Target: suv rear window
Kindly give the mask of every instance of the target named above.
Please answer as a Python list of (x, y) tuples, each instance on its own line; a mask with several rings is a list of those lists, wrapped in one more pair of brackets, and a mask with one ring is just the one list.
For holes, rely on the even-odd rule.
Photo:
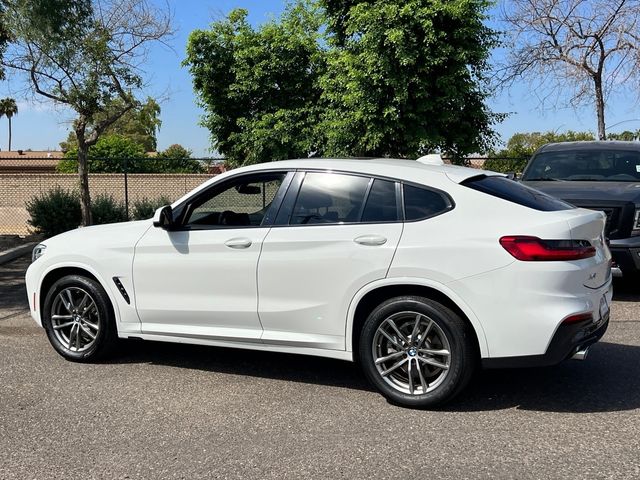
[(576, 208), (568, 203), (550, 196), (544, 193), (502, 176), (495, 176), (479, 175), (465, 180), (460, 184), (472, 189), (521, 205), (534, 209), (542, 211), (554, 211), (571, 209)]

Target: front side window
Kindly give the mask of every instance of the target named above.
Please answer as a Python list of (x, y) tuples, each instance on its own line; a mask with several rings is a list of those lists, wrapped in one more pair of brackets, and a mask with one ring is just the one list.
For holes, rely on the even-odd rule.
[(331, 173), (311, 173), (306, 173), (291, 215), (290, 224), (294, 225), (307, 224), (338, 223), (352, 223), (360, 221), (366, 192), (371, 179), (364, 177)]
[(191, 226), (219, 226), (236, 227), (259, 226), (263, 223), (265, 216), (275, 197), (285, 177), (285, 173), (266, 174), (246, 176), (226, 184), (220, 189), (213, 188), (211, 194), (199, 198), (189, 207), (185, 224)]

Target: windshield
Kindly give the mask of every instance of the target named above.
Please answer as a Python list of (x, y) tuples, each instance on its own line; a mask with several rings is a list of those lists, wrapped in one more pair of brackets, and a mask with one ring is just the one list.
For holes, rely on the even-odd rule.
[(536, 155), (522, 177), (523, 181), (551, 181), (555, 180), (568, 181), (601, 181), (634, 182), (640, 181), (640, 152), (617, 150), (608, 150), (584, 150), (545, 152)]

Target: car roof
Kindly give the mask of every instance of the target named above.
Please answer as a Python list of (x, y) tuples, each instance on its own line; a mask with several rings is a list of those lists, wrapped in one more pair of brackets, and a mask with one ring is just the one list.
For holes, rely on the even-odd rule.
[(207, 188), (212, 184), (239, 174), (263, 171), (286, 170), (297, 170), (301, 169), (312, 170), (337, 171), (383, 177), (425, 184), (438, 188), (445, 188), (446, 184), (450, 182), (460, 183), (469, 178), (481, 175), (500, 176), (505, 176), (499, 173), (452, 165), (436, 165), (424, 164), (414, 160), (382, 158), (367, 159), (349, 158), (308, 158), (301, 159), (267, 162), (229, 170), (208, 180), (192, 191), (187, 193), (172, 204), (174, 208), (194, 194)]
[(573, 142), (550, 143), (543, 146), (539, 149), (537, 153), (558, 151), (581, 150), (613, 150), (630, 151), (628, 150), (640, 151), (640, 142), (630, 141), (575, 141)]
[(364, 159), (350, 158), (310, 158), (269, 162), (239, 168), (231, 172), (282, 169), (307, 169), (330, 170), (389, 177), (402, 180), (422, 182), (431, 179), (441, 178), (444, 174), (457, 183), (461, 182), (471, 177), (483, 174), (497, 175), (493, 173), (471, 168), (453, 165), (430, 165), (421, 163), (414, 160), (383, 158)]

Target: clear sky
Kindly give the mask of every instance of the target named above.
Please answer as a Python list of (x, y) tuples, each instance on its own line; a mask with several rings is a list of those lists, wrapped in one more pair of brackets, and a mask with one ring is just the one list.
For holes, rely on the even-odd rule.
[[(195, 29), (206, 29), (212, 20), (221, 18), (233, 8), (241, 7), (249, 10), (249, 20), (254, 26), (280, 14), (285, 4), (283, 0), (175, 0), (169, 1), (174, 15), (174, 22), (177, 32), (171, 42), (172, 50), (162, 46), (153, 47), (146, 70), (148, 82), (147, 94), (162, 99), (161, 128), (158, 135), (159, 148), (163, 149), (174, 143), (179, 143), (192, 150), (195, 156), (211, 156), (208, 131), (198, 125), (201, 110), (197, 105), (188, 71), (181, 66), (189, 33)], [(595, 131), (596, 124), (595, 115), (591, 107), (580, 109), (553, 109), (551, 105), (541, 108), (539, 99), (531, 92), (527, 84), (522, 83), (490, 100), (489, 104), (494, 112), (511, 112), (507, 119), (495, 127), (505, 142), (514, 132), (555, 130), (562, 131), (569, 129)], [(34, 101), (24, 94), (25, 84), (7, 72), (7, 80), (0, 83), (0, 97), (11, 96), (18, 101), (19, 114), (13, 118), (13, 150), (30, 148), (34, 150), (58, 149), (58, 143), (66, 138), (73, 114), (48, 102)], [(620, 97), (610, 101), (607, 113), (607, 124), (612, 126), (611, 131), (633, 130), (640, 129), (640, 114), (637, 101), (631, 98)], [(3, 117), (0, 121), (0, 148), (7, 149), (7, 120)]]

